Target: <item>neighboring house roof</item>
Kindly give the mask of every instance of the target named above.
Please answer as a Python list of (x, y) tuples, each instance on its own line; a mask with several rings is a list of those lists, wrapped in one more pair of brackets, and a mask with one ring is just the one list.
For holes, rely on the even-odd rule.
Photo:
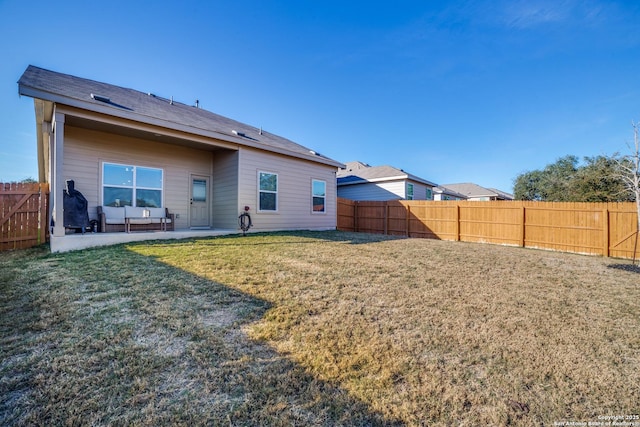
[(18, 81), (20, 94), (47, 101), (164, 127), (235, 143), (338, 167), (343, 167), (342, 163), (333, 160), (297, 143), (254, 127), (216, 114), (197, 107), (191, 106), (152, 94), (51, 71), (30, 65)]
[(507, 200), (511, 200), (514, 198), (511, 194), (494, 189), (489, 189), (473, 183), (459, 183), (455, 184), (444, 184), (440, 186), (462, 194), (467, 198), (471, 198), (492, 197)]
[(513, 194), (504, 192), (498, 189), (492, 188), (490, 188), (488, 189), (497, 193), (502, 196), (505, 200), (512, 200), (514, 199), (514, 195)]
[(468, 197), (461, 193), (459, 193), (451, 189), (447, 188), (443, 186), (438, 186), (433, 189), (434, 193), (440, 194), (444, 194), (458, 198), (462, 199), (466, 199)]
[(403, 179), (420, 183), (434, 187), (437, 184), (408, 173), (402, 170), (388, 165), (382, 166), (370, 166), (365, 163), (355, 161), (346, 163), (346, 167), (337, 171), (337, 186), (346, 185), (350, 185), (371, 182), (378, 182)]

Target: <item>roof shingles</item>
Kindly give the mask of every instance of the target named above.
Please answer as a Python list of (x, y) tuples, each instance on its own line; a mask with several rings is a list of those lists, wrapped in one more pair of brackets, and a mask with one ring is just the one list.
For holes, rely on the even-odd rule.
[[(159, 120), (168, 124), (174, 124), (188, 127), (195, 134), (204, 131), (220, 134), (222, 139), (229, 140), (242, 144), (243, 139), (250, 146), (262, 148), (268, 151), (274, 150), (288, 152), (294, 155), (338, 167), (343, 166), (339, 162), (318, 154), (308, 148), (287, 139), (206, 110), (136, 90), (51, 71), (30, 65), (18, 81), (20, 93), (46, 100), (89, 109), (113, 108), (113, 115), (126, 116), (145, 123), (149, 119)], [(92, 94), (107, 98), (108, 102), (92, 98)]]

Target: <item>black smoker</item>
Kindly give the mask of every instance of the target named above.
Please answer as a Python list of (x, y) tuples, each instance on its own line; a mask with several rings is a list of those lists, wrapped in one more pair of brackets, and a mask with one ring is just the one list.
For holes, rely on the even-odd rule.
[(63, 206), (64, 218), (63, 225), (65, 228), (76, 229), (80, 229), (83, 235), (87, 228), (91, 226), (88, 214), (88, 203), (86, 199), (79, 191), (75, 190), (73, 180), (67, 180), (63, 198)]

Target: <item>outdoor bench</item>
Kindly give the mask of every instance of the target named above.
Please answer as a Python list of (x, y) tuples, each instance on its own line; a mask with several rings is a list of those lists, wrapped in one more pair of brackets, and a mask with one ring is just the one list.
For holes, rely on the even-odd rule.
[(100, 228), (101, 232), (114, 232), (149, 231), (153, 230), (170, 231), (174, 231), (174, 214), (169, 213), (167, 208), (134, 207), (128, 206), (120, 207), (102, 206), (97, 206)]

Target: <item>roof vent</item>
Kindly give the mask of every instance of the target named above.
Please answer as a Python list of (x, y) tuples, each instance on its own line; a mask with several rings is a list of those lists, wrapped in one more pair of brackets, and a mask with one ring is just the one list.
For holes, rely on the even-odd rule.
[(239, 132), (236, 130), (232, 130), (232, 133), (235, 135), (242, 137), (247, 137), (245, 133)]
[(312, 150), (309, 150), (310, 154), (317, 156), (320, 156), (320, 153), (318, 153)]
[(107, 97), (91, 93), (91, 98), (97, 101), (103, 102), (106, 103), (111, 103), (111, 100)]

